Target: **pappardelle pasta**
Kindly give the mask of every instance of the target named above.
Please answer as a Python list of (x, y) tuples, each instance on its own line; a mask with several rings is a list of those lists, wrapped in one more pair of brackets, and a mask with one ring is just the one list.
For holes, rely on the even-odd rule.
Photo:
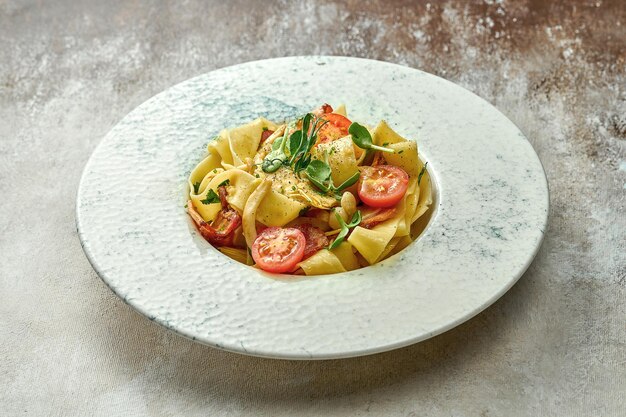
[(260, 118), (239, 127), (223, 130), (208, 145), (208, 154), (192, 171), (189, 178), (189, 194), (186, 209), (202, 236), (224, 254), (237, 261), (273, 273), (304, 275), (317, 275), (344, 272), (371, 265), (397, 253), (411, 243), (421, 231), (418, 221), (432, 203), (431, 182), (425, 165), (420, 161), (416, 142), (404, 139), (381, 120), (374, 129), (349, 120), (343, 105), (334, 110), (329, 104), (324, 105), (296, 119), (279, 124)]

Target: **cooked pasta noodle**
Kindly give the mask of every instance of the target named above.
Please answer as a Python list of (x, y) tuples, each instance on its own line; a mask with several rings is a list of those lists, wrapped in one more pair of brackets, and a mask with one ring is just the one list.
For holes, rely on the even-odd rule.
[(243, 232), (248, 248), (252, 246), (257, 236), (256, 223), (256, 215), (261, 203), (270, 190), (271, 188), (271, 180), (267, 179), (263, 180), (255, 180), (255, 183), (260, 183), (250, 195), (243, 210), (242, 220)]

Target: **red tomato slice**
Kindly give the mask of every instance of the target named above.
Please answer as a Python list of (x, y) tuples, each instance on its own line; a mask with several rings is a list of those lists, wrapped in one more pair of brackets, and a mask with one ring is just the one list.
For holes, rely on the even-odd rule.
[(351, 124), (351, 121), (342, 115), (334, 113), (328, 113), (323, 115), (323, 118), (328, 121), (320, 130), (318, 137), (318, 143), (324, 143), (338, 139), (348, 135), (348, 129)]
[(300, 262), (303, 258), (306, 243), (304, 235), (300, 230), (293, 228), (268, 227), (261, 232), (255, 240), (251, 249), (252, 257), (257, 265), (262, 269), (269, 272), (281, 273), (294, 271), (298, 262)]
[(409, 175), (401, 168), (389, 165), (379, 165), (374, 167), (365, 167), (362, 169), (358, 187), (358, 195), (362, 202), (371, 207), (390, 207), (396, 205), (402, 198), (408, 189)]
[(313, 255), (321, 249), (329, 244), (328, 238), (321, 229), (312, 225), (307, 223), (304, 223), (293, 227), (301, 231), (305, 237), (306, 242), (303, 257), (303, 259), (306, 259)]

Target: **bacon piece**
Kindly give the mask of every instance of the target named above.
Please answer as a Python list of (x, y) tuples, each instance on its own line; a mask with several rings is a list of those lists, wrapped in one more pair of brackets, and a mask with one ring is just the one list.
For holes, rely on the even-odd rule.
[[(216, 246), (233, 246), (234, 232), (241, 224), (241, 216), (233, 209), (228, 206), (222, 208), (214, 221), (210, 225), (206, 222), (195, 209), (190, 199), (187, 204), (187, 210), (190, 216), (198, 228), (201, 235), (212, 244)], [(219, 187), (218, 191), (223, 187)]]
[(303, 217), (318, 218), (325, 210), (313, 207), (311, 207), (304, 213)]
[(373, 211), (363, 216), (362, 220), (359, 225), (359, 226), (370, 229), (378, 224), (383, 222), (391, 218), (395, 215), (396, 211), (395, 206), (390, 208), (380, 208)]
[(222, 186), (218, 187), (218, 195), (221, 203), (222, 209), (228, 209), (229, 205), (226, 198), (227, 196), (226, 186)]
[(306, 259), (318, 252), (321, 249), (325, 247), (329, 244), (329, 240), (322, 230), (312, 225), (307, 223), (302, 224), (293, 226), (295, 228), (299, 230), (304, 234), (306, 243), (305, 244), (304, 254), (303, 259)]
[(268, 227), (263, 224), (259, 222), (257, 222), (255, 226), (256, 226), (257, 235), (258, 234), (259, 234)]
[(333, 112), (333, 108), (329, 104), (325, 103), (324, 104), (317, 108), (312, 111), (313, 114), (319, 117), (323, 116), (324, 114), (331, 113)]
[(373, 162), (372, 160), (371, 166), (375, 166), (382, 165), (386, 164), (384, 157), (380, 151), (377, 151), (374, 155)]
[(260, 143), (259, 146), (263, 144), (274, 132), (273, 130), (264, 130), (261, 135)]
[[(218, 246), (233, 246), (234, 234), (235, 229), (241, 225), (242, 221), (241, 217), (232, 207), (227, 209), (222, 209), (218, 214), (215, 220), (212, 222), (210, 227), (213, 229), (210, 233), (210, 238), (208, 238), (209, 242)], [(207, 237), (203, 234), (206, 239)], [(202, 234), (202, 227), (201, 232)]]

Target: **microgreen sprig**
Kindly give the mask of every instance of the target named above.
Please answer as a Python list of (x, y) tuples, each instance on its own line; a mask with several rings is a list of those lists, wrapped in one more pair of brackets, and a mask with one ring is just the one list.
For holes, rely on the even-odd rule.
[(360, 223), (362, 219), (361, 213), (358, 209), (354, 214), (350, 222), (346, 224), (342, 217), (335, 211), (335, 215), (341, 227), (341, 229), (336, 238), (328, 248), (331, 250), (336, 248), (342, 243), (349, 232), (350, 229), (356, 227)]
[(289, 149), (290, 155), (289, 165), (292, 165), (294, 170), (297, 174), (308, 167), (312, 159), (310, 152), (317, 140), (317, 135), (321, 129), (328, 121), (318, 117), (311, 113), (307, 113), (302, 119), (302, 125), (301, 129), (293, 133), (290, 137)]
[(308, 166), (312, 159), (310, 152), (316, 141), (318, 132), (328, 121), (317, 117), (311, 113), (308, 113), (297, 121), (301, 121), (301, 128), (294, 131), (296, 122), (292, 122), (285, 130), (284, 135), (273, 143), (272, 150), (264, 159), (262, 166), (263, 171), (267, 173), (274, 172), (284, 165), (291, 166), (297, 174), (303, 170)]
[(288, 133), (289, 129), (285, 129), (285, 132), (283, 136), (275, 140), (272, 146), (272, 151), (267, 154), (263, 161), (261, 166), (263, 171), (267, 173), (271, 173), (277, 171), (287, 160), (287, 156), (285, 150), (287, 144), (288, 138)]
[(390, 153), (394, 153), (394, 150), (386, 147), (373, 144), (372, 138), (367, 128), (353, 121), (348, 130), (351, 136), (353, 141), (359, 148), (367, 150), (371, 149)]
[(331, 176), (331, 169), (328, 163), (328, 155), (325, 154), (326, 161), (316, 160), (311, 161), (306, 168), (306, 172), (309, 179), (318, 189), (327, 194), (333, 194), (337, 198), (339, 193), (357, 182), (360, 176), (360, 172), (357, 171), (350, 177), (338, 186), (334, 186)]

